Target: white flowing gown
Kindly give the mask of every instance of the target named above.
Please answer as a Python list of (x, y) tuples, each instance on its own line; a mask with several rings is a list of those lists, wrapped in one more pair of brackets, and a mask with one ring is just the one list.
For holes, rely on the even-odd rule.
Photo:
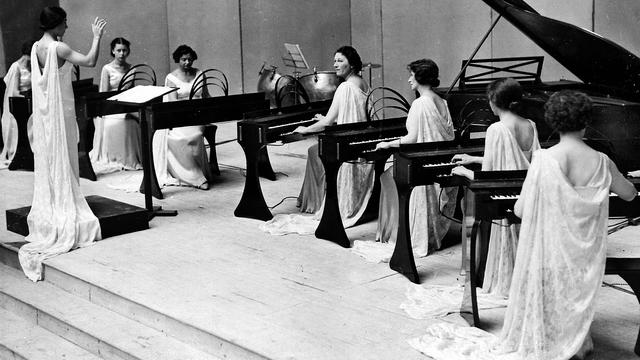
[(33, 123), (34, 141), (32, 146), (34, 154), (34, 188), (32, 205), (28, 218), (29, 234), (26, 238), (27, 243), (19, 249), (19, 261), (27, 277), (35, 282), (42, 278), (42, 261), (75, 248), (86, 246), (101, 238), (99, 221), (92, 212), (80, 190), (78, 162), (78, 129), (76, 121), (74, 97), (71, 83), (72, 73), (72, 63), (66, 62), (62, 67), (58, 67), (57, 42), (53, 42), (48, 46), (46, 62), (40, 70), (36, 49), (39, 43), (35, 42), (31, 52), (31, 61), (33, 100)]
[(573, 186), (568, 180), (557, 161), (544, 150), (540, 150), (535, 153), (519, 198), (515, 206), (522, 216), (517, 253), (509, 295), (509, 303), (500, 337), (496, 337), (479, 329), (441, 323), (430, 326), (424, 336), (408, 341), (418, 350), (436, 359), (557, 360), (567, 360), (578, 352), (588, 336), (590, 326), (594, 316), (594, 301), (603, 279), (606, 260), (606, 247), (610, 185), (612, 180), (607, 156), (600, 153), (600, 163), (586, 186)]

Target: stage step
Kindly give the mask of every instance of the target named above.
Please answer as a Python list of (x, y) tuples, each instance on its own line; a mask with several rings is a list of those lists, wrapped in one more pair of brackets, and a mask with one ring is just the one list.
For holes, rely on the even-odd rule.
[(151, 360), (170, 359), (220, 359), (196, 349), (165, 334), (85, 300), (73, 295), (46, 282), (33, 283), (17, 270), (0, 264), (0, 307), (61, 337), (104, 359), (147, 359)]
[(100, 358), (83, 349), (27, 320), (0, 308), (0, 359), (39, 360), (65, 359), (74, 360), (99, 360)]
[[(125, 298), (46, 264), (46, 261), (43, 265), (44, 280), (36, 284), (47, 284), (65, 292), (72, 296), (79, 298), (110, 311), (163, 333), (181, 342), (215, 357), (236, 359), (264, 359), (266, 358), (249, 350), (235, 344), (232, 340), (228, 340), (207, 332)], [(17, 252), (23, 242), (16, 243), (0, 243), (0, 267), (11, 270), (20, 277), (27, 279), (22, 272), (19, 264)], [(2, 308), (2, 302), (0, 298), (0, 308)]]

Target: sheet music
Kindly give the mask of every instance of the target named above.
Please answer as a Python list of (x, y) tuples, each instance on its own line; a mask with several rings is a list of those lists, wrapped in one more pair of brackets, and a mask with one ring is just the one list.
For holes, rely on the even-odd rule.
[(298, 44), (284, 43), (285, 48), (290, 56), (290, 59), (285, 59), (292, 62), (292, 64), (285, 64), (297, 68), (309, 69), (309, 67), (307, 62)]
[(174, 91), (178, 91), (178, 88), (162, 86), (144, 85), (139, 85), (127, 90), (108, 98), (109, 99), (106, 100), (140, 104), (143, 104), (157, 98)]

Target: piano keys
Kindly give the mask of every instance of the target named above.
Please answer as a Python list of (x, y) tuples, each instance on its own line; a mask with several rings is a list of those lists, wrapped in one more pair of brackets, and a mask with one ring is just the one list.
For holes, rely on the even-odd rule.
[(265, 201), (260, 185), (259, 176), (265, 177), (273, 181), (276, 177), (269, 161), (266, 145), (277, 141), (288, 142), (299, 141), (307, 136), (291, 132), (299, 126), (307, 126), (313, 123), (312, 119), (316, 113), (326, 114), (331, 104), (331, 100), (255, 112), (245, 112), (243, 120), (238, 122), (237, 127), (238, 141), (243, 149), (246, 160), (246, 177), (242, 197), (234, 212), (235, 217), (243, 217), (266, 221), (273, 217)]
[(316, 237), (334, 242), (343, 247), (347, 248), (351, 246), (343, 225), (338, 203), (337, 186), (338, 171), (342, 163), (358, 159), (364, 156), (369, 160), (375, 162), (375, 179), (373, 192), (365, 210), (366, 214), (377, 213), (380, 187), (379, 176), (384, 169), (384, 163), (391, 153), (387, 151), (375, 151), (376, 145), (381, 142), (399, 138), (407, 134), (406, 125), (406, 117), (396, 118), (369, 122), (345, 124), (332, 126), (318, 136), (318, 149), (320, 158), (325, 170), (326, 190), (324, 208), (320, 222), (315, 232)]

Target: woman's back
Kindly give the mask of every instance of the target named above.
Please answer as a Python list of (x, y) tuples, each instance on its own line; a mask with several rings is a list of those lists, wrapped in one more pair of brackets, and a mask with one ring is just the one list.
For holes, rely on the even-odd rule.
[(580, 141), (571, 141), (567, 142), (562, 142), (548, 149), (548, 153), (557, 161), (562, 171), (569, 182), (575, 187), (586, 186), (592, 178), (600, 163), (600, 153), (599, 153)]

